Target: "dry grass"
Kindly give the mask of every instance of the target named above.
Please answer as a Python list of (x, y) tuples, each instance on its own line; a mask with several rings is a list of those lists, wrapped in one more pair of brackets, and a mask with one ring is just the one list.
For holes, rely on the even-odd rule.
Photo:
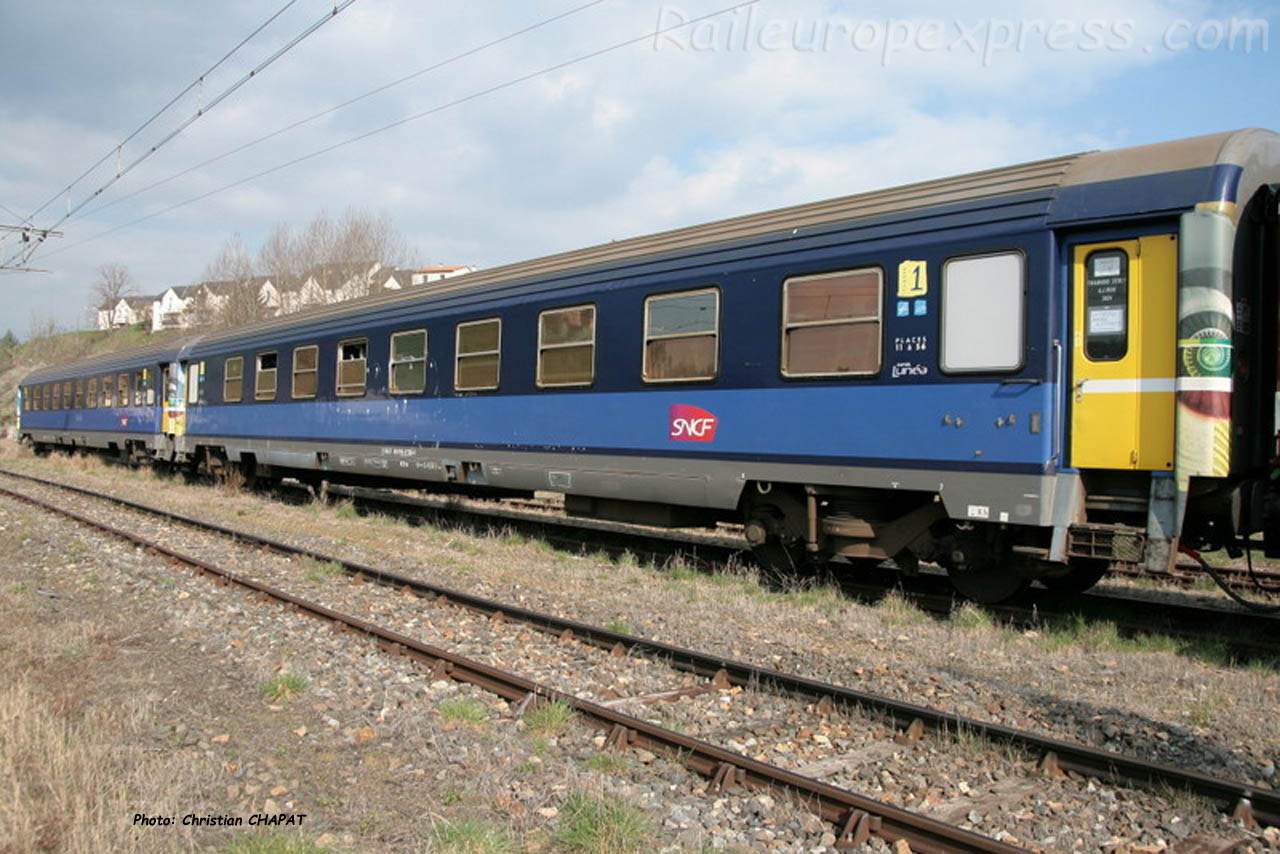
[(156, 712), (156, 698), (135, 685), (123, 653), (145, 631), (116, 613), (94, 611), (93, 582), (84, 564), (66, 565), (66, 558), (84, 544), (76, 537), (59, 541), (59, 554), (43, 552), (44, 520), (22, 509), (7, 515), (6, 534), (0, 543), (0, 854), (35, 851), (78, 852), (169, 850), (189, 836), (178, 827), (138, 834), (132, 825), (133, 814), (180, 815), (176, 794), (206, 771), (197, 759), (155, 755), (149, 736)]
[[(554, 550), (545, 543), (505, 533), (483, 538), (457, 527), (408, 527), (396, 522), (393, 536), (385, 525), (297, 507), (271, 505), (249, 495), (214, 502), (199, 488), (148, 481), (148, 501), (372, 563), (489, 596), (552, 609), (587, 622), (627, 624), (638, 633), (781, 667), (798, 649), (819, 663), (816, 675), (845, 682), (854, 671), (871, 690), (895, 693), (893, 672), (938, 671), (1004, 697), (1016, 708), (1046, 706), (1078, 714), (1080, 704), (1093, 709), (1120, 708), (1155, 725), (1197, 725), (1211, 719), (1214, 733), (1230, 733), (1230, 743), (1254, 743), (1271, 752), (1277, 744), (1269, 712), (1280, 689), (1274, 669), (1238, 667), (1149, 640), (1119, 643), (1104, 625), (1021, 632), (987, 618), (979, 611), (961, 606), (949, 621), (935, 621), (896, 594), (871, 608), (840, 597), (820, 584), (782, 592), (762, 587), (747, 571), (708, 573), (677, 559), (660, 566)], [(137, 485), (127, 472), (114, 468), (67, 479), (125, 492)], [(56, 477), (69, 460), (22, 460), (14, 467)], [(1208, 692), (1242, 699), (1233, 706), (1209, 709), (1196, 704)], [(982, 705), (963, 710), (980, 718), (988, 714)]]
[[(0, 642), (0, 736), (0, 853), (9, 854), (32, 851), (93, 852), (137, 849), (143, 840), (133, 839), (132, 815), (141, 808), (155, 814), (174, 809), (161, 794), (174, 780), (175, 768), (147, 766), (136, 740), (150, 718), (150, 705), (144, 697), (106, 702), (95, 697), (93, 671), (117, 652), (108, 626), (80, 619), (62, 624), (42, 611), (41, 595), (29, 584), (7, 585), (0, 599), (0, 617), (5, 627)], [(157, 834), (148, 841), (158, 845), (163, 839)]]
[(110, 742), (135, 721), (117, 711), (96, 710), (68, 719), (56, 714), (56, 705), (24, 679), (0, 689), (0, 827), (6, 827), (7, 841), (0, 843), (0, 852), (44, 851), (93, 852), (127, 849), (128, 821), (133, 799)]

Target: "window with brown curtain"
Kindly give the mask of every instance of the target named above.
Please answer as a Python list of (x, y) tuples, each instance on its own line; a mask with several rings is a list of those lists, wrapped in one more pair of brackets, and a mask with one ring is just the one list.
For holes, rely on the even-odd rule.
[(541, 387), (558, 387), (590, 384), (594, 379), (595, 333), (596, 308), (592, 304), (544, 311), (539, 316), (539, 342), (537, 374), (537, 384)]
[(645, 301), (645, 324), (643, 366), (643, 379), (647, 382), (669, 382), (714, 379), (718, 372), (719, 291), (716, 287), (652, 296)]
[(881, 366), (881, 316), (883, 273), (878, 267), (857, 269), (789, 278), (784, 282), (782, 373), (789, 377), (815, 377), (877, 374)]
[(293, 351), (291, 397), (298, 399), (315, 397), (317, 388), (318, 352), (318, 345), (308, 345), (300, 347), (296, 347)]
[(500, 373), (501, 320), (496, 318), (458, 324), (456, 331), (456, 359), (454, 388), (458, 391), (498, 389)]

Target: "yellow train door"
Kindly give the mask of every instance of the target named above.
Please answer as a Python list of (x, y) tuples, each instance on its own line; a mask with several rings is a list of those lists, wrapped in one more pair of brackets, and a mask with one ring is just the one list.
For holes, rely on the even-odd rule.
[(1071, 464), (1079, 469), (1173, 470), (1175, 398), (1177, 302), (1177, 236), (1170, 234), (1075, 247), (1072, 266), (1073, 326)]

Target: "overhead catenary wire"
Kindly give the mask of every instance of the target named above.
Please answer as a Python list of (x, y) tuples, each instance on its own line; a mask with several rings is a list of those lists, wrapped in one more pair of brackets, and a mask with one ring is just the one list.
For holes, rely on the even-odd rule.
[(461, 105), (561, 69), (585, 62), (672, 31), (692, 26), (709, 19), (758, 3), (760, 0), (744, 0), (718, 10), (636, 36), (488, 87), (313, 151), (198, 195), (46, 253), (45, 257), (56, 255), (195, 203), (355, 143)]
[[(355, 2), (357, 0), (342, 0), (334, 5), (331, 11), (327, 12), (279, 49), (217, 95), (206, 105), (198, 108), (196, 112), (127, 165), (118, 169), (113, 177), (69, 210), (51, 225), (51, 229), (64, 223), (91, 201), (199, 119), (257, 75)], [(11, 264), (18, 258), (28, 259), (43, 242), (42, 238), (26, 249), (10, 257), (6, 264)]]
[(36, 209), (27, 219), (31, 220), (56, 200), (72, 189), (81, 181), (109, 159), (181, 99), (204, 81), (206, 77), (217, 69), (246, 44), (298, 1), (289, 0), (285, 4), (224, 55), (130, 133), (119, 143), (111, 148), (99, 159), (62, 189), (53, 195)]
[(211, 165), (281, 135), (339, 111), (397, 86), (454, 63), (605, 2), (607, 0), (592, 0), (583, 4), (458, 53), (393, 80), (333, 106), (286, 125), (136, 190), (105, 203), (86, 212), (84, 216), (93, 216), (116, 205), (158, 188), (193, 172)]

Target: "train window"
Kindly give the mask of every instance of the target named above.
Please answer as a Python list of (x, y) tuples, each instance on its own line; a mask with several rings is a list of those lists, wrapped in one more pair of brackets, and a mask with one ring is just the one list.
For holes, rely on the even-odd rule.
[(91, 377), (88, 382), (88, 387), (86, 399), (87, 408), (96, 408), (98, 405), (98, 377)]
[(187, 368), (186, 399), (187, 404), (193, 405), (200, 403), (201, 370), (204, 363), (188, 363)]
[(82, 407), (83, 403), (83, 394), (82, 385), (80, 380), (75, 380), (73, 386), (72, 381), (68, 381), (64, 386), (64, 394), (67, 399), (67, 409), (77, 409)]
[(643, 379), (647, 382), (666, 382), (714, 379), (718, 372), (719, 289), (712, 288), (648, 297), (645, 304), (645, 335), (643, 362)]
[(32, 387), (28, 386), (23, 389), (21, 397), (23, 410), (26, 411), (31, 411), (35, 409), (34, 397)]
[(416, 330), (392, 334), (390, 341), (389, 376), (389, 391), (394, 394), (411, 394), (420, 393), (425, 389), (427, 334), (425, 330)]
[(783, 334), (781, 367), (783, 375), (791, 377), (815, 377), (876, 374), (881, 367), (881, 316), (883, 273), (878, 267), (788, 278), (783, 285)]
[(53, 396), (54, 384), (44, 384), (43, 389), (43, 397), (41, 403), (41, 409), (45, 410), (49, 410), (53, 409)]
[(1121, 360), (1128, 352), (1128, 338), (1129, 259), (1126, 251), (1117, 248), (1097, 251), (1090, 254), (1085, 261), (1085, 336), (1084, 351), (1087, 358), (1096, 362)]
[(594, 379), (595, 333), (596, 309), (592, 304), (545, 311), (539, 315), (539, 329), (537, 383), (539, 387), (558, 387), (590, 384)]
[(461, 323), (456, 327), (456, 359), (454, 387), (456, 391), (489, 390), (498, 388), (500, 373), (501, 318), (492, 318), (484, 320)]
[(124, 407), (128, 406), (130, 401), (129, 374), (125, 373), (120, 373), (117, 378), (117, 384), (118, 391), (117, 396), (118, 406)]
[(338, 371), (336, 389), (336, 394), (340, 396), (357, 396), (365, 394), (367, 367), (367, 339), (352, 339), (338, 342)]
[(226, 359), (224, 363), (224, 380), (223, 403), (239, 402), (242, 398), (243, 392), (243, 357), (236, 356)]
[(115, 402), (114, 389), (114, 385), (115, 381), (113, 376), (108, 375), (102, 378), (102, 383), (101, 387), (102, 393), (102, 403), (103, 407), (108, 408), (113, 407)]
[(949, 372), (983, 372), (1016, 370), (1022, 364), (1025, 273), (1025, 259), (1018, 251), (949, 259), (943, 264), (941, 296), (941, 368)]
[(315, 398), (317, 388), (318, 350), (317, 344), (300, 347), (296, 347), (293, 351), (291, 397), (296, 398)]
[(255, 399), (262, 400), (272, 400), (276, 397), (277, 383), (277, 352), (266, 352), (257, 354), (256, 361), (255, 388)]
[(51, 408), (55, 410), (60, 410), (62, 407), (62, 397), (61, 392), (62, 388), (61, 384), (56, 383), (52, 385)]

